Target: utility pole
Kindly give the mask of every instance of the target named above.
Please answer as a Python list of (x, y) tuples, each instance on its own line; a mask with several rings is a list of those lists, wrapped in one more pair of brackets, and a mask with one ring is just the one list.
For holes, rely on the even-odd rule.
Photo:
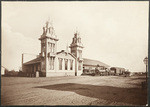
[(23, 64), (24, 54), (22, 54), (22, 73), (23, 71)]
[(148, 61), (148, 57), (145, 57), (143, 61), (145, 63), (146, 67), (146, 85), (147, 83), (147, 71)]

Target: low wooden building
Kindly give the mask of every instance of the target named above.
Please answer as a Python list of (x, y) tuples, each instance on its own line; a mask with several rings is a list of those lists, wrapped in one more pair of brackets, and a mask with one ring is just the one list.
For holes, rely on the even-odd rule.
[(110, 70), (110, 75), (123, 75), (125, 72), (125, 68), (117, 67), (111, 67)]
[(110, 66), (104, 63), (97, 60), (87, 59), (88, 58), (83, 58), (83, 72), (87, 74), (95, 73), (97, 68), (98, 72), (100, 72), (100, 75), (105, 75), (107, 71), (107, 70)]

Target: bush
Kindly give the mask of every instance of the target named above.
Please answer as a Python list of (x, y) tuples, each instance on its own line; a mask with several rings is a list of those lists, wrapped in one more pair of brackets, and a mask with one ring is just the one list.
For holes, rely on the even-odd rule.
[(19, 71), (18, 76), (21, 77), (26, 77), (27, 75), (25, 72)]
[(5, 76), (10, 76), (15, 77), (13, 76), (18, 76), (18, 72), (14, 71), (16, 70), (7, 71), (9, 70), (5, 71)]

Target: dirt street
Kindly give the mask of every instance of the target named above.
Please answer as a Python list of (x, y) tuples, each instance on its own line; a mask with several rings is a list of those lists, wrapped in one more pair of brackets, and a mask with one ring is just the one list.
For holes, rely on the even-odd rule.
[(145, 80), (145, 77), (139, 76), (140, 77), (135, 76), (131, 77), (108, 76), (94, 76), (96, 77), (89, 76), (85, 76), (73, 77), (70, 76), (66, 77), (48, 77), (46, 78), (42, 77), (38, 78), (18, 77), (2, 77), (1, 80), (1, 105), (145, 105), (147, 101), (147, 93), (146, 89), (142, 89), (141, 86), (141, 82)]

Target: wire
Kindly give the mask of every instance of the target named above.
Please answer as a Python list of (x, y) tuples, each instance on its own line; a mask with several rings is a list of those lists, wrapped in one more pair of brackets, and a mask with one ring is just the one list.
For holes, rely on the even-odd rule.
[(25, 54), (32, 55), (36, 55), (37, 57), (37, 54), (26, 53), (22, 53)]

